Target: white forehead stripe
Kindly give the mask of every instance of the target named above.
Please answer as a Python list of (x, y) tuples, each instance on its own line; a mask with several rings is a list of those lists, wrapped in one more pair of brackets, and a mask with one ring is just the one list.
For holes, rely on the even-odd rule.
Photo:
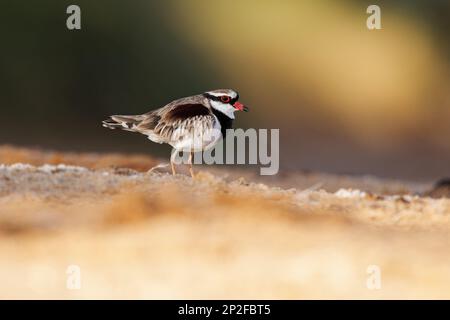
[(233, 98), (236, 98), (237, 94), (235, 91), (229, 90), (231, 91), (223, 92), (211, 91), (207, 92), (207, 93), (216, 97), (220, 97), (225, 95), (229, 96)]

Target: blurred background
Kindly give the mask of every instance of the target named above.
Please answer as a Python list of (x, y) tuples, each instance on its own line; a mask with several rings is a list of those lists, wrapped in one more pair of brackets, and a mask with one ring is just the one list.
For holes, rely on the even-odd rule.
[[(173, 99), (219, 88), (235, 88), (241, 93), (241, 101), (250, 106), (252, 112), (238, 115), (235, 127), (280, 128), (281, 169), (353, 174), (366, 174), (415, 180), (429, 180), (450, 176), (450, 1), (288, 1), (227, 0), (151, 1), (56, 1), (42, 0), (37, 3), (2, 0), (1, 5), (0, 97), (1, 110), (0, 143), (63, 150), (137, 152), (167, 157), (171, 148), (148, 142), (143, 136), (101, 128), (101, 120), (112, 114), (138, 114), (163, 105)], [(71, 31), (66, 28), (66, 9), (71, 3), (81, 6), (81, 30)], [(382, 30), (367, 30), (367, 6), (377, 3), (381, 8)]]

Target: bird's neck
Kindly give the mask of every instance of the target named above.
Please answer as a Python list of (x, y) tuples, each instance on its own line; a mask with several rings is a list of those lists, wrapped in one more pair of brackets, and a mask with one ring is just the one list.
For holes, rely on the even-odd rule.
[(221, 126), (221, 130), (223, 138), (225, 138), (226, 130), (232, 128), (233, 119), (228, 117), (228, 116), (221, 112), (212, 108), (212, 111), (213, 113), (217, 118), (218, 119)]

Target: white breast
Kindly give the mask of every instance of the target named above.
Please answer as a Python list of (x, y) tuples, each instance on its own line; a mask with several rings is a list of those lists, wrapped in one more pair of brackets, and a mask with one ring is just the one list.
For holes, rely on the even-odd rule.
[(170, 142), (170, 143), (175, 149), (179, 151), (194, 152), (204, 151), (214, 147), (217, 143), (222, 137), (221, 128), (220, 123), (216, 116), (214, 116), (214, 124), (212, 128), (206, 125), (201, 120), (196, 124), (194, 130), (188, 133), (180, 132), (175, 132), (178, 130), (183, 130), (182, 128), (176, 129), (173, 135), (180, 138)]

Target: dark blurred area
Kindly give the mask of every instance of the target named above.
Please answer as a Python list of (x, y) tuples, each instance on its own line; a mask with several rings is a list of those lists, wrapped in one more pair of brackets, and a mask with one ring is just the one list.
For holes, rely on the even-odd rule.
[[(235, 127), (280, 128), (281, 169), (310, 170), (337, 173), (370, 174), (387, 177), (430, 180), (450, 175), (450, 1), (376, 1), (381, 8), (382, 30), (368, 30), (366, 8), (373, 3), (362, 1), (210, 1), (202, 0), (180, 1), (45, 1), (33, 3), (26, 1), (1, 1), (1, 43), (0, 78), (2, 117), (0, 129), (0, 144), (12, 144), (62, 150), (140, 152), (167, 157), (170, 148), (149, 142), (143, 136), (101, 128), (101, 120), (112, 114), (140, 114), (163, 105), (174, 99), (218, 88), (234, 88), (240, 92), (241, 100), (251, 107), (251, 113), (238, 115)], [(71, 3), (81, 7), (81, 30), (68, 30), (66, 9)]]

